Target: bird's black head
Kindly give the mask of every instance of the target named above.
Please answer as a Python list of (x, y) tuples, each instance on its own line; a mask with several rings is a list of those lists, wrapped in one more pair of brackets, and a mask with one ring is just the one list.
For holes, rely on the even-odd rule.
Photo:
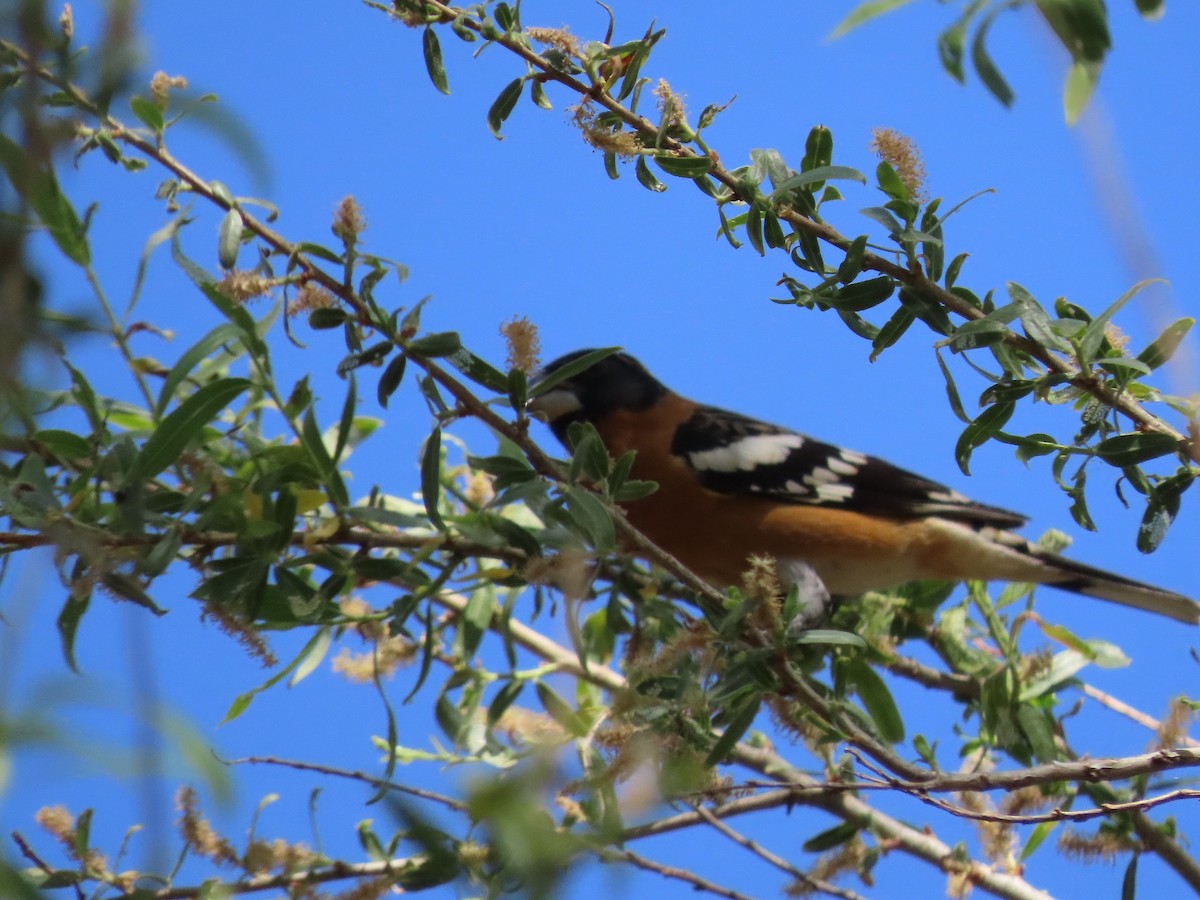
[[(545, 419), (558, 438), (565, 442), (567, 429), (573, 421), (597, 422), (612, 412), (620, 410), (641, 410), (649, 407), (667, 393), (666, 387), (656, 380), (640, 362), (625, 353), (617, 352), (572, 375), (529, 403), (529, 410)], [(580, 350), (565, 355), (546, 365), (533, 379), (534, 386), (556, 372), (594, 351)]]

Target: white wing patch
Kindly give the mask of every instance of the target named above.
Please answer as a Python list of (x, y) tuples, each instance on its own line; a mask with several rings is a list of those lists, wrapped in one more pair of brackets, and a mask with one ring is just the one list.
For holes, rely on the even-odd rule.
[(803, 445), (805, 438), (796, 434), (769, 434), (746, 436), (724, 446), (688, 454), (688, 460), (691, 466), (698, 471), (715, 471), (722, 472), (751, 471), (762, 466), (778, 465), (786, 460), (790, 453)]

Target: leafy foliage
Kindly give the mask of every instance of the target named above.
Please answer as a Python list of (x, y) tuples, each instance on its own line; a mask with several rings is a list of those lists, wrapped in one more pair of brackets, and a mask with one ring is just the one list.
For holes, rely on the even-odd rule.
[[(81, 88), (71, 34), (42, 21), (26, 44), (2, 41), (3, 101), (40, 125), (29, 143), (55, 142), (44, 108), (67, 108), (82, 121), (73, 147), (131, 169), (161, 167), (167, 223), (146, 250), (169, 242), (173, 261), (222, 321), (166, 365), (135, 357), (128, 339), (142, 324), (115, 313), (98, 288), (96, 303), (133, 391), (111, 394), (72, 362), (70, 340), (52, 341), (71, 385), (55, 393), (15, 382), (5, 394), (0, 492), (4, 555), (49, 545), (63, 589), (57, 629), (70, 668), (96, 594), (163, 613), (156, 589), (166, 572), (194, 571), (192, 602), (276, 669), (260, 686), (233, 699), (226, 719), (247, 715), (258, 694), (308, 676), (334, 646), (357, 634), (371, 646), (357, 673), (378, 687), (387, 711), (381, 776), (358, 776), (393, 804), (394, 832), (359, 825), (363, 860), (334, 860), (315, 854), (266, 859), (253, 839), (239, 845), (204, 831), (194, 800), (182, 794), (187, 848), (230, 872), (226, 888), (267, 877), (267, 887), (356, 876), (415, 892), (458, 880), (488, 892), (552, 893), (570, 866), (587, 856), (651, 868), (627, 846), (667, 822), (630, 822), (617, 790), (637, 770), (648, 770), (661, 797), (684, 810), (673, 828), (709, 824), (760, 803), (764, 810), (808, 804), (841, 820), (804, 841), (810, 853), (855, 848), (850, 867), (866, 879), (889, 853), (907, 853), (1001, 896), (1031, 896), (1019, 869), (1059, 821), (1102, 819), (1104, 837), (1135, 853), (1156, 852), (1187, 876), (1190, 859), (1170, 828), (1148, 818), (1147, 774), (1200, 761), (1193, 751), (1163, 749), (1102, 768), (1070, 745), (1065, 695), (1086, 668), (1127, 664), (1113, 644), (1081, 638), (1036, 616), (1030, 587), (1016, 584), (993, 596), (979, 583), (954, 600), (951, 586), (923, 582), (840, 606), (826, 630), (794, 632), (800, 598), (781, 589), (769, 568), (722, 594), (637, 535), (619, 510), (654, 488), (630, 478), (632, 458), (612, 459), (593, 429), (576, 427), (569, 460), (551, 457), (529, 438), (525, 402), (553, 384), (530, 382), (530, 365), (500, 367), (465, 347), (459, 333), (423, 331), (424, 300), (408, 297), (403, 265), (362, 250), (358, 206), (344, 201), (331, 228), (341, 246), (289, 239), (273, 231), (257, 202), (181, 165), (167, 152), (184, 121), (165, 90), (128, 102), (137, 127), (114, 116), (114, 85)], [(815, 126), (794, 168), (778, 150), (760, 149), (730, 169), (703, 139), (722, 106), (708, 105), (692, 124), (681, 98), (659, 84), (654, 121), (638, 112), (650, 79), (643, 74), (663, 30), (618, 44), (523, 27), (516, 5), (453, 7), (431, 0), (403, 0), (374, 9), (417, 30), (432, 86), (449, 94), (442, 38), (503, 48), (518, 68), (483, 117), (498, 139), (522, 95), (545, 108), (551, 86), (590, 110), (576, 119), (613, 177), (631, 163), (637, 183), (655, 193), (689, 180), (709, 199), (727, 243), (786, 261), (781, 304), (834, 313), (878, 354), (928, 328), (952, 407), (966, 425), (955, 449), (964, 472), (977, 448), (995, 439), (1027, 459), (1051, 456), (1051, 474), (1087, 527), (1086, 476), (1099, 470), (1145, 498), (1140, 549), (1157, 547), (1197, 474), (1186, 433), (1195, 433), (1196, 410), (1149, 381), (1178, 348), (1193, 320), (1179, 320), (1134, 357), (1125, 352), (1112, 324), (1141, 284), (1095, 315), (1064, 299), (1046, 305), (1012, 282), (1002, 297), (963, 286), (965, 252), (949, 253), (951, 208), (925, 196), (902, 147), (869, 175), (835, 162), (833, 134)], [(933, 802), (947, 815), (983, 820), (993, 813), (976, 791), (1033, 788), (1051, 812), (1016, 817), (1031, 830), (1017, 859), (1014, 834), (984, 862), (874, 808), (864, 797), (874, 787)], [(44, 227), (65, 261), (95, 278), (86, 226), (44, 158), (5, 137), (0, 160), (13, 187), (4, 240), (21, 250), (24, 227)], [(345, 476), (352, 453), (376, 440), (378, 421), (359, 412), (360, 383), (373, 381), (380, 407), (404, 391), (422, 398), (428, 415), (426, 440), (409, 451), (420, 467), (420, 501), (358, 486)], [(34, 887), (174, 885), (170, 873), (116, 874), (90, 844), (90, 813), (41, 823), (64, 845), (68, 865), (0, 870), (0, 884), (16, 896), (35, 896)], [(1091, 80), (1109, 46), (1102, 5), (1086, 1), (1038, 6)], [(946, 68), (959, 77), (966, 33), (974, 26), (973, 64), (1001, 100), (1005, 85), (985, 49), (987, 30), (1006, 4), (971, 3), (939, 44)], [(381, 675), (403, 665), (413, 672), (407, 698), (427, 702), (441, 733), (432, 750), (403, 744)], [(946, 747), (911, 732), (895, 688), (908, 680), (933, 690), (959, 723)], [(291, 341), (318, 344), (344, 392), (321, 403), (305, 377), (280, 385), (275, 360)], [(427, 797), (395, 773), (410, 763), (468, 766), (491, 775), (459, 797)], [(182, 194), (219, 216), (215, 273), (188, 258), (178, 236), (195, 218), (177, 208)], [(1058, 435), (1005, 432), (1018, 406), (1040, 401), (1061, 409)], [(484, 424), (497, 444), (476, 456), (454, 433), (464, 418)], [(308, 638), (293, 659), (279, 667), (266, 635), (296, 630)], [(764, 710), (797, 746), (777, 752), (763, 735)], [(414, 795), (453, 813), (453, 831), (433, 824)], [(842, 30), (902, 4), (873, 2), (854, 12)], [(785, 867), (803, 889), (830, 890), (822, 876)], [(976, 411), (962, 401), (965, 378), (982, 380)], [(35, 332), (53, 335), (56, 319), (39, 306)], [(552, 616), (566, 624), (562, 645), (545, 635)], [(245, 301), (266, 294), (272, 303), (256, 317)], [(972, 770), (952, 775), (942, 767), (962, 757)], [(838, 205), (849, 196), (864, 205), (857, 217)]]

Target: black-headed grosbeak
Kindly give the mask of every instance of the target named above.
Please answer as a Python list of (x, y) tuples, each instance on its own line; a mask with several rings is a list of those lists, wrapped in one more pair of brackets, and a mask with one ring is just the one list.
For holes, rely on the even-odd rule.
[[(1200, 605), (1188, 597), (1064, 559), (1009, 531), (1027, 522), (1021, 514), (974, 502), (954, 490), (865, 454), (823, 443), (800, 433), (686, 399), (670, 391), (631, 356), (617, 352), (554, 386), (530, 402), (530, 410), (546, 420), (556, 436), (566, 445), (568, 427), (579, 420), (593, 424), (613, 456), (636, 450), (631, 476), (658, 483), (658, 491), (625, 507), (631, 523), (701, 577), (718, 586), (739, 584), (752, 556), (774, 556), (784, 581), (799, 581), (824, 595), (855, 595), (919, 579), (1016, 581), (1044, 584), (1200, 624)], [(545, 367), (535, 380), (542, 379), (591, 350), (563, 356)]]

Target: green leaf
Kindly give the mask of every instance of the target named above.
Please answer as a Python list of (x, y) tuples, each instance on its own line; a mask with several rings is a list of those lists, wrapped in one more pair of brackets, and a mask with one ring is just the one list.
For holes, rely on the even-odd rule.
[(1184, 338), (1195, 323), (1195, 319), (1189, 317), (1178, 320), (1170, 325), (1149, 345), (1138, 355), (1137, 359), (1144, 363), (1151, 369), (1157, 368), (1172, 358)]
[(402, 354), (397, 354), (389, 363), (380, 377), (377, 388), (377, 399), (381, 407), (386, 409), (390, 397), (398, 388), (402, 380), (406, 367), (407, 357)]
[(524, 78), (516, 78), (504, 88), (488, 110), (487, 117), (487, 122), (490, 132), (499, 140), (503, 139), (500, 130), (502, 125), (512, 112), (522, 93)]
[(152, 478), (174, 463), (189, 443), (199, 437), (204, 427), (238, 396), (251, 387), (253, 383), (243, 378), (226, 378), (207, 384), (200, 388), (160, 422), (140, 450), (129, 481)]
[(868, 237), (864, 234), (855, 238), (846, 250), (844, 258), (837, 271), (838, 280), (848, 287), (862, 270), (862, 264)]
[(587, 370), (600, 361), (623, 349), (617, 345), (604, 348), (597, 349), (583, 355), (560, 367), (534, 384), (529, 391), (530, 396), (535, 398), (552, 390), (558, 385)]
[(0, 163), (14, 188), (23, 196), (65, 256), (80, 266), (88, 266), (90, 262), (90, 251), (83, 226), (77, 214), (58, 184), (53, 170), (43, 168), (25, 152), (23, 148), (4, 135), (0, 135)]
[(218, 261), (220, 266), (225, 269), (234, 269), (236, 265), (244, 226), (242, 217), (237, 208), (231, 207), (226, 213), (220, 225), (218, 235)]
[(1079, 341), (1079, 355), (1084, 362), (1091, 362), (1095, 360), (1105, 339), (1106, 326), (1117, 312), (1142, 290), (1152, 284), (1166, 284), (1165, 280), (1160, 278), (1150, 278), (1138, 282), (1125, 292), (1090, 323)]
[(194, 368), (211, 355), (218, 347), (239, 342), (242, 332), (238, 326), (228, 321), (219, 325), (185, 351), (168, 373), (163, 382), (155, 408), (155, 415), (162, 416), (173, 397), (177, 388)]
[(680, 157), (665, 152), (655, 153), (654, 160), (665, 173), (678, 177), (698, 178), (707, 174), (712, 168), (712, 160), (707, 156), (700, 156)]
[(1170, 435), (1157, 432), (1123, 434), (1108, 438), (1096, 445), (1095, 450), (1096, 454), (1112, 465), (1122, 468), (1139, 464), (1163, 456), (1180, 453), (1179, 441)]
[(423, 34), (423, 51), (427, 71), (432, 82), (436, 89), (446, 95), (450, 94), (447, 75), (441, 53), (439, 40), (436, 33), (432, 27), (427, 25)]
[(1088, 104), (1098, 82), (1100, 68), (1099, 63), (1076, 60), (1069, 69), (1063, 94), (1064, 117), (1068, 125), (1074, 125)]
[(535, 684), (539, 700), (548, 715), (575, 737), (583, 737), (588, 731), (587, 725), (570, 705), (551, 688), (539, 679)]
[(847, 284), (836, 292), (832, 304), (836, 309), (854, 312), (862, 311), (876, 306), (891, 296), (895, 288), (895, 282), (888, 276), (881, 276)]
[(882, 161), (877, 165), (876, 172), (877, 184), (880, 190), (895, 200), (908, 201), (909, 197), (909, 191), (890, 163)]
[(750, 203), (745, 224), (745, 231), (750, 244), (760, 256), (765, 255), (762, 221), (762, 207), (757, 203)]
[(956, 459), (963, 473), (969, 475), (969, 461), (973, 451), (998, 433), (1014, 412), (1015, 404), (1011, 401), (1000, 401), (988, 407), (964, 429), (958, 440), (955, 451)]
[(865, 640), (860, 636), (854, 633), (830, 629), (810, 629), (802, 632), (790, 639), (789, 643), (800, 645), (829, 645), (850, 646), (864, 648), (868, 646)]
[(490, 585), (485, 585), (472, 592), (462, 615), (462, 646), (463, 656), (468, 659), (473, 656), (484, 634), (490, 626), (496, 606), (496, 590)]
[(69, 595), (57, 618), (56, 623), (59, 632), (63, 655), (66, 663), (73, 672), (80, 673), (75, 654), (74, 647), (79, 624), (89, 605), (90, 595), (79, 596)]
[(1019, 858), (1022, 861), (1028, 859), (1043, 843), (1053, 830), (1057, 828), (1059, 823), (1055, 822), (1041, 822), (1031, 832), (1022, 849)]
[(839, 38), (855, 28), (877, 17), (907, 4), (910, 0), (867, 0), (853, 9), (838, 25), (830, 35), (829, 40)]
[(343, 326), (351, 317), (345, 310), (335, 307), (325, 307), (312, 310), (308, 317), (308, 326), (315, 330), (326, 330)]
[(1158, 20), (1164, 15), (1165, 9), (1164, 0), (1135, 0), (1136, 8), (1143, 17), (1149, 20)]
[(249, 707), (255, 696), (267, 690), (284, 679), (299, 666), (311, 658), (315, 648), (329, 640), (326, 628), (320, 628), (287, 666), (273, 675), (260, 685), (253, 689), (237, 696), (231, 704), (220, 724), (228, 723), (242, 714)]
[(853, 822), (842, 822), (812, 837), (802, 845), (803, 851), (811, 853), (821, 853), (838, 847), (850, 840), (860, 831), (860, 826)]
[(577, 485), (570, 485), (564, 491), (568, 512), (575, 525), (586, 535), (597, 552), (605, 553), (611, 550), (615, 544), (615, 530), (610, 516), (602, 501), (593, 493)]
[(962, 61), (966, 35), (970, 22), (979, 11), (988, 4), (991, 0), (970, 0), (965, 9), (956, 22), (940, 34), (937, 41), (939, 57), (944, 69), (960, 84), (965, 80)]
[(707, 768), (723, 762), (740, 739), (749, 729), (757, 716), (761, 703), (761, 697), (756, 695), (750, 700), (741, 704), (739, 708), (730, 713), (728, 724), (709, 752), (703, 765)]
[(1056, 761), (1059, 757), (1053, 729), (1044, 711), (1028, 704), (1022, 704), (1017, 708), (1016, 719), (1030, 745), (1036, 758), (1041, 762), (1048, 763)]
[(463, 375), (472, 381), (497, 393), (506, 393), (508, 389), (507, 376), (489, 363), (462, 347), (457, 351), (447, 356), (446, 360)]
[(892, 316), (878, 331), (872, 341), (872, 352), (869, 358), (872, 362), (888, 347), (892, 346), (912, 324), (915, 318), (910, 310), (902, 306), (896, 310)]
[(1011, 106), (1015, 98), (1015, 94), (999, 71), (986, 48), (987, 35), (998, 13), (1013, 7), (1011, 3), (1000, 3), (984, 16), (972, 42), (972, 61), (981, 80), (991, 93), (1006, 107)]
[(1011, 300), (1017, 309), (1022, 323), (1029, 337), (1045, 347), (1062, 352), (1070, 352), (1072, 346), (1054, 330), (1053, 325), (1046, 311), (1024, 287), (1015, 282), (1008, 282), (1006, 287)]
[(427, 335), (413, 340), (407, 343), (406, 350), (413, 355), (431, 358), (449, 356), (459, 351), (461, 347), (461, 339), (457, 332), (441, 332)]
[(165, 124), (162, 110), (155, 102), (143, 97), (135, 96), (130, 99), (130, 108), (137, 119), (157, 134), (162, 134)]
[(798, 188), (804, 187), (829, 180), (853, 180), (865, 185), (867, 180), (863, 173), (853, 168), (839, 165), (822, 165), (791, 175), (776, 186), (772, 193), (772, 199), (780, 199)]
[[(1136, 896), (1137, 870), (1138, 868), (1139, 854), (1135, 852), (1127, 865), (1122, 879), (1121, 894), (1121, 900), (1135, 900)], [(1147, 0), (1138, 0), (1139, 6)]]
[(666, 190), (666, 186), (659, 181), (650, 170), (646, 163), (646, 157), (640, 154), (635, 161), (635, 174), (640, 184), (647, 189), (657, 193)]
[(896, 743), (904, 740), (905, 732), (903, 720), (892, 696), (884, 681), (867, 662), (860, 657), (847, 663), (847, 674), (863, 704), (875, 725), (879, 737), (890, 743)]
[(69, 431), (58, 429), (43, 429), (35, 432), (30, 439), (61, 459), (67, 460), (78, 459), (85, 459), (91, 456), (93, 449), (92, 444), (84, 438)]
[(442, 487), (441, 476), (442, 465), (441, 454), (441, 428), (435, 428), (426, 441), (422, 456), (421, 471), (421, 490), (425, 508), (431, 523), (440, 531), (446, 531), (447, 527), (441, 515), (439, 508)]

